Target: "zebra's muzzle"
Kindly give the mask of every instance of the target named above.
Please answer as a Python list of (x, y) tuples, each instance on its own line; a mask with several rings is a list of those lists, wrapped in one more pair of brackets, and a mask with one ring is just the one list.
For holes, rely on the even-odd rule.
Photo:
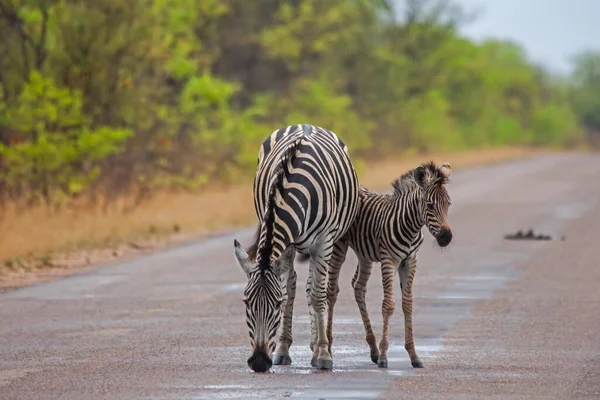
[(436, 240), (437, 242), (440, 247), (446, 247), (451, 242), (452, 238), (452, 231), (448, 228), (443, 227), (445, 228), (442, 228), (438, 234), (437, 233)]
[(248, 366), (255, 372), (261, 373), (266, 372), (271, 368), (273, 364), (271, 359), (268, 354), (264, 346), (257, 346), (254, 351), (252, 355), (248, 360)]

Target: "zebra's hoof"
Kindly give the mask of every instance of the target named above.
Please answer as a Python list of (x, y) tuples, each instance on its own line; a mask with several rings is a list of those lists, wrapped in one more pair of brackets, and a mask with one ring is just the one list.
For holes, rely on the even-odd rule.
[(378, 364), (379, 354), (377, 353), (372, 353), (371, 355), (371, 359), (373, 363)]
[(331, 370), (333, 367), (333, 360), (331, 359), (318, 359), (317, 362), (317, 368), (323, 370)]
[(290, 365), (292, 364), (292, 360), (290, 356), (288, 355), (282, 355), (276, 354), (273, 359), (273, 365)]
[(412, 360), (411, 363), (414, 368), (423, 368), (423, 362), (419, 359), (415, 359), (417, 360)]
[(386, 359), (381, 359), (383, 360), (378, 360), (377, 364), (379, 368), (387, 368), (388, 366), (388, 360)]
[(313, 356), (311, 360), (311, 366), (313, 367), (317, 367), (317, 361), (318, 357), (317, 356)]

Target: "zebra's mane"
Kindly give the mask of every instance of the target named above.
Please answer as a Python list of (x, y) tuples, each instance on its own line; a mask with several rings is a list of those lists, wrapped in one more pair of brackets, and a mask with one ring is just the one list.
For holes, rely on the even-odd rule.
[(417, 183), (415, 179), (415, 171), (422, 166), (425, 170), (425, 174), (429, 176), (430, 184), (438, 185), (442, 185), (448, 182), (447, 176), (443, 174), (440, 168), (436, 165), (434, 161), (429, 161), (422, 164), (414, 169), (408, 171), (392, 182), (392, 186), (396, 195), (400, 195), (417, 187)]
[(284, 177), (289, 175), (288, 163), (293, 161), (296, 155), (300, 140), (295, 140), (283, 153), (279, 163), (274, 172), (275, 178), (272, 184), (267, 198), (265, 214), (263, 218), (264, 234), (264, 240), (261, 248), (259, 245), (261, 234), (261, 226), (259, 226), (255, 239), (255, 243), (249, 250), (249, 255), (252, 259), (254, 255), (260, 255), (260, 259), (259, 264), (260, 270), (264, 271), (270, 267), (270, 261), (273, 251), (273, 241), (275, 226), (276, 208), (277, 204), (276, 199), (277, 192), (282, 193), (283, 189)]

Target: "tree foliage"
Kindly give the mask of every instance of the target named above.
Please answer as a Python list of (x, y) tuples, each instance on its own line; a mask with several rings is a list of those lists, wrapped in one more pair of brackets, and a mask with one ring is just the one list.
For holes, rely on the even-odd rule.
[(511, 42), (492, 40), (477, 44), (458, 35), (457, 28), (470, 14), (449, 0), (329, 0), (264, 0), (257, 2), (239, 0), (0, 0), (0, 195), (2, 200), (55, 205), (75, 196), (88, 195), (108, 202), (124, 194), (136, 194), (140, 200), (157, 188), (197, 189), (213, 181), (232, 181), (254, 170), (258, 145), (270, 132), (284, 124), (313, 123), (334, 130), (347, 142), (355, 160), (393, 155), (409, 149), (425, 151), (498, 145), (570, 145), (579, 141), (580, 126), (600, 130), (600, 69), (597, 55), (580, 55), (574, 84), (559, 82), (529, 61), (522, 48)]
[(573, 74), (573, 79), (575, 87), (573, 94), (573, 99), (575, 106), (577, 112), (583, 125), (588, 129), (590, 139), (600, 148), (600, 51), (584, 51), (574, 57), (574, 62), (575, 66)]

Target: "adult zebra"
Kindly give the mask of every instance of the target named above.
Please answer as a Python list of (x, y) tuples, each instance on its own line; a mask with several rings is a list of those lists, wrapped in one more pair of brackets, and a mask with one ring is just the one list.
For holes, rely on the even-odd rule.
[[(360, 202), (358, 214), (350, 229), (342, 239), (335, 243), (329, 273), (328, 295), (329, 309), (327, 333), (330, 347), (332, 343), (332, 320), (333, 310), (339, 290), (338, 283), (340, 269), (345, 260), (348, 247), (352, 248), (358, 257), (358, 265), (352, 281), (356, 301), (360, 310), (366, 334), (366, 340), (370, 347), (372, 361), (380, 367), (387, 367), (388, 331), (390, 321), (395, 309), (393, 282), (395, 271), (399, 272), (400, 283), (402, 294), (402, 306), (405, 322), (405, 348), (410, 356), (412, 367), (422, 368), (423, 364), (415, 350), (412, 323), (412, 286), (416, 269), (416, 254), (423, 241), (422, 229), (425, 225), (441, 247), (447, 246), (452, 241), (452, 233), (446, 219), (451, 201), (445, 186), (451, 173), (450, 163), (446, 163), (439, 167), (430, 162), (421, 165), (403, 175), (392, 184), (394, 189), (392, 194), (379, 194), (362, 187), (360, 189)], [(384, 295), (382, 307), (383, 321), (383, 333), (378, 349), (365, 302), (366, 288), (373, 262), (381, 262), (381, 266)]]
[(267, 372), (273, 364), (270, 355), (275, 349), (275, 339), (284, 307), (282, 330), (274, 360), (275, 364), (290, 364), (289, 348), (292, 343), (291, 327), (296, 285), (296, 274), (293, 267), (293, 259), (297, 251), (310, 257), (310, 268), (306, 294), (311, 318), (311, 335), (312, 365), (322, 369), (331, 369), (333, 365), (326, 333), (325, 319), (327, 272), (335, 241), (344, 235), (355, 218), (358, 208), (358, 179), (346, 146), (334, 133), (320, 127), (305, 124), (285, 127), (275, 131), (264, 141), (259, 151), (257, 172), (254, 183), (255, 208), (260, 223), (254, 245), (246, 252), (236, 239), (234, 245), (236, 257), (249, 280), (245, 289), (246, 318), (253, 352), (247, 363), (256, 372)]

